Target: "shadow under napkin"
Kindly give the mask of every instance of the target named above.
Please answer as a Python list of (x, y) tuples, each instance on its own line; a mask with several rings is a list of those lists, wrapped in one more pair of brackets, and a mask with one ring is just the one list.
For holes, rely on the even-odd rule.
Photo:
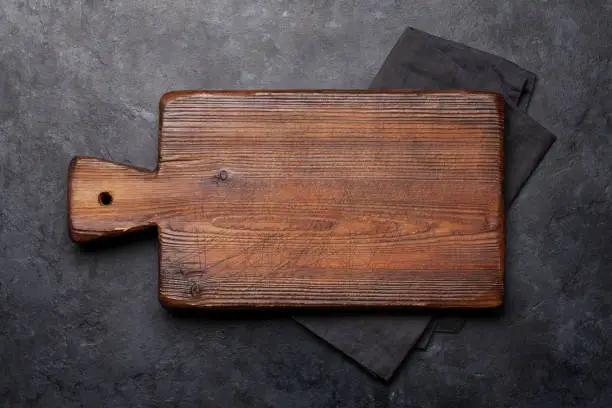
[[(507, 209), (555, 140), (553, 135), (524, 113), (532, 96), (536, 75), (502, 58), (410, 28), (401, 35), (369, 89), (405, 89), (428, 90), (460, 89), (493, 91), (502, 94), (506, 100), (505, 121), (505, 171), (504, 194)], [(457, 331), (463, 326), (463, 318), (447, 318), (434, 321), (431, 315), (410, 313), (394, 314), (372, 312), (319, 315), (306, 315), (294, 316), (295, 320), (350, 357), (370, 372), (386, 380), (390, 378), (414, 346), (426, 347), (434, 331)]]

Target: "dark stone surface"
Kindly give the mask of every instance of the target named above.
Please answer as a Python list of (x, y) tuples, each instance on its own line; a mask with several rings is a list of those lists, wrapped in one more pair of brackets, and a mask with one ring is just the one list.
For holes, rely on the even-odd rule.
[[(28, 0), (1, 3), (0, 8), (0, 330), (0, 400), (7, 406), (295, 406), (397, 407), (406, 406), (612, 406), (610, 365), (612, 290), (612, 46), (612, 4), (608, 1), (528, 1), (444, 0), (328, 2), (265, 1), (250, 3), (235, 1), (75, 1)], [(559, 137), (508, 213), (508, 236), (506, 306), (502, 315), (470, 320), (459, 334), (437, 334), (426, 352), (413, 354), (390, 385), (383, 384), (286, 317), (174, 317), (159, 307), (156, 298), (156, 247), (153, 239), (88, 252), (70, 243), (66, 234), (65, 189), (67, 164), (74, 154), (87, 154), (153, 168), (156, 160), (156, 107), (161, 93), (171, 89), (208, 88), (357, 88), (366, 87), (407, 24), (503, 56), (536, 73), (539, 79), (529, 113)]]

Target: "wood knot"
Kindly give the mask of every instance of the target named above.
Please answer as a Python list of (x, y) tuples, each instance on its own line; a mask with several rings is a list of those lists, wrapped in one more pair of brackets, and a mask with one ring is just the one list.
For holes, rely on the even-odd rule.
[(192, 281), (190, 285), (189, 292), (192, 297), (197, 297), (199, 296), (203, 289), (200, 283)]
[(225, 183), (229, 181), (230, 179), (230, 172), (225, 169), (221, 169), (216, 172), (214, 176), (214, 180), (217, 184), (220, 183)]

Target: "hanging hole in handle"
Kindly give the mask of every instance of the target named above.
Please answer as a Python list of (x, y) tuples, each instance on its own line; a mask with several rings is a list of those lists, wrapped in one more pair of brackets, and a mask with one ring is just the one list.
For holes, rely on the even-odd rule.
[(101, 192), (98, 196), (98, 200), (100, 204), (106, 206), (111, 204), (113, 200), (113, 199), (112, 195), (108, 192)]

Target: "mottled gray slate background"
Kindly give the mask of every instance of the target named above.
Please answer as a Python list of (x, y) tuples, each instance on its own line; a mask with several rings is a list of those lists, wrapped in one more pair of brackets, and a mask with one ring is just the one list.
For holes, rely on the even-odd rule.
[[(252, 407), (551, 406), (611, 406), (612, 218), (612, 1), (581, 0), (339, 1), (203, 1), (171, 0), (97, 1), (5, 0), (0, 7), (0, 402), (7, 406), (187, 406)], [(503, 317), (471, 320), (459, 335), (438, 335), (428, 351), (412, 354), (389, 386), (382, 383), (288, 318), (240, 317), (232, 319), (176, 318), (161, 309), (156, 300), (156, 245), (153, 239), (88, 253), (71, 244), (66, 234), (65, 191), (67, 164), (74, 154), (92, 155), (152, 168), (156, 159), (156, 114), (158, 98), (167, 90), (197, 88), (365, 88), (407, 24), (505, 57), (538, 74), (540, 80), (529, 112), (559, 138), (512, 208), (508, 219), (508, 273), (514, 277), (507, 288), (507, 304)]]

